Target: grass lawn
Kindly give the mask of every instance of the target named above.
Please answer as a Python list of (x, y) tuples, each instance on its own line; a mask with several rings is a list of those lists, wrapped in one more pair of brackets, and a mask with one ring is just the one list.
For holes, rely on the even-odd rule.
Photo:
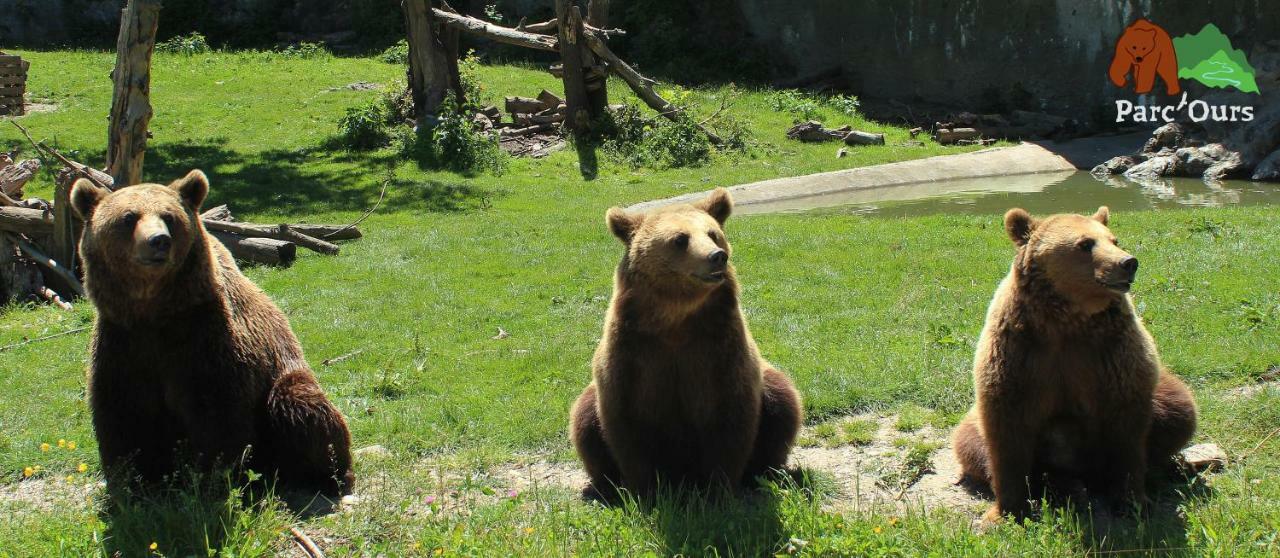
[[(717, 186), (957, 152), (964, 148), (906, 146), (907, 130), (851, 119), (822, 107), (822, 120), (887, 133), (887, 146), (854, 148), (837, 160), (834, 145), (798, 145), (782, 135), (795, 116), (772, 110), (769, 91), (744, 91), (730, 109), (760, 142), (748, 155), (718, 155), (704, 168), (635, 170), (601, 155), (598, 177), (585, 181), (572, 148), (539, 160), (512, 160), (504, 174), (469, 176), (423, 169), (383, 151), (356, 153), (325, 148), (344, 110), (377, 94), (343, 88), (352, 82), (398, 83), (404, 69), (372, 58), (293, 58), (263, 53), (218, 53), (191, 57), (157, 54), (153, 74), (154, 121), (145, 169), (147, 179), (165, 183), (198, 166), (213, 182), (209, 205), (227, 203), (242, 220), (350, 221), (375, 202), (383, 180), (391, 180), (387, 201), (336, 258), (304, 253), (291, 269), (246, 269), (288, 314), (326, 391), (349, 419), (356, 447), (380, 445), (388, 451), (357, 458), (360, 504), (339, 514), (299, 520), (275, 503), (210, 502), (180, 491), (106, 515), (99, 490), (83, 487), (98, 480), (96, 450), (84, 397), (87, 331), (0, 352), (0, 518), (0, 556), (123, 554), (193, 555), (266, 556), (293, 550), (286, 528), (296, 525), (311, 534), (330, 556), (417, 555), (938, 555), (1083, 555), (1101, 551), (1261, 556), (1280, 552), (1280, 389), (1233, 392), (1280, 366), (1280, 211), (1270, 206), (1113, 214), (1113, 230), (1144, 263), (1134, 295), (1168, 365), (1189, 381), (1202, 405), (1200, 440), (1219, 443), (1234, 460), (1183, 498), (1164, 490), (1177, 511), (1104, 533), (1084, 515), (1055, 514), (1029, 526), (1005, 526), (981, 536), (970, 529), (973, 511), (920, 506), (874, 508), (833, 506), (833, 494), (852, 490), (826, 481), (772, 486), (746, 499), (670, 497), (652, 509), (606, 508), (582, 502), (565, 486), (512, 488), (493, 470), (514, 462), (573, 462), (565, 430), (569, 404), (586, 383), (621, 247), (603, 227), (605, 208)], [(859, 412), (893, 412), (903, 431), (927, 422), (951, 425), (972, 401), (969, 366), (985, 307), (1013, 252), (995, 215), (887, 219), (828, 214), (737, 217), (727, 223), (749, 321), (765, 356), (792, 375), (805, 398), (809, 424), (819, 425)], [(112, 53), (20, 52), (32, 62), (30, 93), (58, 104), (58, 111), (24, 117), (24, 124), (77, 160), (102, 163)], [(0, 346), (91, 324), (94, 310), (84, 302), (71, 312), (19, 305), (0, 309)], [(514, 66), (484, 66), (479, 73), (490, 101), (559, 87), (547, 73)], [(690, 92), (696, 112), (710, 115), (730, 91), (722, 87)], [(867, 434), (861, 425), (812, 433), (824, 443), (857, 444)], [(8, 124), (0, 126), (0, 149), (22, 146), (21, 136)], [(43, 175), (30, 191), (48, 198), (52, 185)], [(624, 84), (610, 82), (614, 98), (628, 97)], [(354, 357), (324, 367), (321, 361), (356, 351)]]

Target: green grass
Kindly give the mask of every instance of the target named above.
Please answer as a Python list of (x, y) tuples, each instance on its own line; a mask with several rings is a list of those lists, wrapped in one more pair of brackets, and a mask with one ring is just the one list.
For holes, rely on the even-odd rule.
[[(810, 485), (779, 484), (747, 499), (668, 497), (652, 508), (599, 508), (557, 488), (529, 489), (507, 499), (505, 481), (487, 473), (493, 465), (535, 457), (572, 462), (565, 430), (569, 404), (586, 383), (621, 247), (602, 226), (605, 208), (717, 186), (962, 151), (958, 148), (904, 146), (906, 130), (846, 117), (822, 107), (824, 121), (887, 133), (887, 146), (855, 149), (837, 160), (834, 145), (800, 145), (783, 137), (793, 115), (772, 111), (768, 91), (745, 91), (728, 112), (743, 121), (760, 143), (747, 155), (719, 155), (702, 168), (633, 169), (601, 155), (597, 177), (584, 180), (572, 148), (540, 160), (512, 160), (505, 174), (468, 176), (420, 168), (385, 151), (355, 153), (325, 149), (344, 111), (375, 94), (341, 89), (354, 81), (397, 83), (404, 69), (369, 58), (293, 58), (261, 53), (215, 53), (188, 57), (157, 54), (153, 76), (154, 120), (145, 169), (149, 180), (167, 181), (199, 166), (214, 183), (209, 204), (227, 203), (242, 220), (349, 221), (375, 202), (381, 184), (393, 173), (386, 205), (361, 226), (366, 235), (333, 257), (304, 253), (291, 269), (246, 269), (288, 315), (329, 395), (349, 418), (356, 446), (384, 445), (392, 456), (358, 461), (362, 501), (350, 512), (302, 520), (271, 503), (207, 502), (188, 494), (164, 494), (114, 514), (76, 495), (49, 507), (0, 497), (0, 555), (145, 554), (151, 541), (166, 555), (263, 556), (290, 548), (286, 526), (301, 525), (333, 556), (465, 554), (486, 555), (804, 554), (809, 555), (1081, 555), (1098, 550), (1189, 548), (1184, 554), (1261, 555), (1280, 549), (1280, 435), (1280, 395), (1267, 391), (1239, 401), (1223, 395), (1280, 363), (1280, 218), (1272, 207), (1116, 213), (1112, 228), (1144, 264), (1134, 295), (1168, 365), (1187, 379), (1200, 398), (1203, 419), (1198, 441), (1214, 441), (1239, 459), (1181, 502), (1181, 513), (1101, 534), (1086, 516), (1054, 515), (1034, 524), (975, 535), (967, 509), (830, 509), (831, 495)], [(901, 430), (950, 423), (971, 404), (970, 361), (986, 305), (1012, 254), (996, 215), (880, 219), (851, 215), (733, 217), (727, 225), (742, 286), (745, 311), (764, 355), (792, 376), (803, 393), (810, 425), (832, 423), (833, 435), (857, 443), (863, 429), (834, 423), (849, 413), (899, 409)], [(96, 449), (83, 396), (87, 332), (0, 351), (0, 491), (34, 487), (22, 469), (40, 465), (37, 479), (55, 487), (98, 480)], [(113, 57), (105, 52), (21, 52), (32, 63), (30, 92), (59, 104), (59, 111), (25, 117), (24, 124), (74, 158), (101, 164)], [(82, 302), (71, 312), (17, 305), (0, 310), (0, 346), (90, 324), (94, 310)], [(485, 66), (480, 73), (489, 100), (559, 88), (547, 73), (514, 66)], [(710, 115), (729, 90), (715, 87), (688, 94), (696, 112)], [(0, 149), (22, 145), (18, 133), (0, 126)], [(60, 438), (77, 441), (77, 449), (39, 448)], [(48, 197), (50, 180), (43, 175), (30, 192)], [(360, 355), (325, 367), (322, 360), (359, 350)], [(623, 84), (609, 83), (614, 99), (625, 98)]]

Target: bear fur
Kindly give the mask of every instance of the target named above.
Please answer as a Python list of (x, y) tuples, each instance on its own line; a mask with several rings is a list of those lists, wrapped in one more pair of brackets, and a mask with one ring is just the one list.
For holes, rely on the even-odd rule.
[(762, 359), (739, 308), (739, 290), (733, 266), (728, 262), (730, 247), (722, 227), (732, 210), (732, 201), (727, 191), (719, 188), (701, 203), (670, 206), (645, 214), (630, 214), (615, 206), (605, 216), (609, 228), (627, 247), (615, 274), (614, 289), (601, 340), (593, 358), (593, 382), (586, 387), (571, 411), (570, 437), (592, 483), (588, 490), (608, 500), (622, 487), (641, 497), (651, 497), (658, 484), (699, 488), (714, 485), (737, 487), (760, 475), (783, 468), (802, 423), (801, 398), (789, 379)]
[[(88, 397), (102, 465), (108, 477), (129, 484), (135, 479), (153, 483), (185, 467), (183, 456), (192, 457), (198, 470), (209, 471), (220, 465), (242, 465), (277, 478), (284, 487), (317, 491), (332, 496), (349, 493), (354, 486), (349, 432), (343, 417), (322, 392), (285, 317), (268, 296), (240, 272), (228, 250), (206, 232), (198, 216), (209, 185), (204, 174), (196, 170), (169, 185), (141, 184), (109, 192), (82, 178), (74, 184), (70, 202), (87, 224), (80, 245), (87, 292), (97, 309), (88, 376)], [(248, 448), (249, 462), (240, 463)]]
[(1138, 19), (1125, 30), (1117, 42), (1114, 56), (1108, 74), (1112, 83), (1118, 87), (1124, 88), (1128, 82), (1128, 76), (1132, 72), (1136, 94), (1146, 94), (1152, 92), (1157, 75), (1165, 82), (1167, 95), (1178, 95), (1181, 91), (1178, 79), (1178, 65), (1174, 45), (1168, 33), (1162, 28), (1145, 19)]
[(1005, 230), (1018, 248), (1008, 275), (1000, 284), (989, 307), (974, 362), (975, 405), (953, 434), (953, 447), (967, 482), (994, 492), (996, 502), (984, 519), (995, 523), (1006, 513), (1022, 520), (1030, 511), (1030, 498), (1037, 498), (1058, 479), (1070, 479), (1088, 490), (1098, 490), (1116, 506), (1131, 498), (1144, 502), (1147, 467), (1171, 463), (1171, 457), (1191, 439), (1196, 426), (1196, 405), (1186, 385), (1162, 367), (1154, 341), (1137, 316), (1128, 292), (1137, 270), (1137, 259), (1119, 247), (1108, 226), (1109, 210), (1103, 206), (1092, 216), (1056, 215), (1038, 221), (1021, 209), (1011, 209), (1005, 216)]

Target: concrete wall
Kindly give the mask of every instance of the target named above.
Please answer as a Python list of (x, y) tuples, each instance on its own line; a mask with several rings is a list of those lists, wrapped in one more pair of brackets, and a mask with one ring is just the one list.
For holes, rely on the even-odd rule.
[(1255, 44), (1280, 38), (1280, 2), (1273, 0), (1149, 0), (1131, 2), (1092, 0), (738, 0), (753, 35), (763, 43), (777, 46), (774, 64), (795, 75), (813, 74), (839, 66), (855, 91), (869, 97), (912, 99), (973, 107), (993, 101), (993, 95), (1053, 112), (1068, 113), (1097, 107), (1121, 94), (1105, 78), (1119, 33), (1137, 17), (1148, 17), (1175, 36), (1198, 31), (1207, 23), (1214, 23), (1248, 54)]

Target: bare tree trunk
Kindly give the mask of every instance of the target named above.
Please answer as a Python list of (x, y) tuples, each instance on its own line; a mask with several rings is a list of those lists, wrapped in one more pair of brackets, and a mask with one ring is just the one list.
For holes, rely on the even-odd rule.
[[(593, 119), (601, 116), (608, 107), (607, 72), (588, 72), (587, 92), (589, 112)], [(609, 0), (589, 0), (587, 7), (587, 17), (585, 23), (598, 29), (607, 29), (608, 19)], [(593, 67), (599, 63), (582, 36), (579, 41), (586, 67)]]
[(148, 125), (153, 113), (149, 99), (150, 89), (150, 68), (161, 4), (159, 0), (130, 0), (122, 13), (117, 45), (117, 62), (112, 76), (115, 83), (110, 113), (106, 168), (119, 188), (140, 183), (148, 132)]
[(448, 56), (448, 52), (438, 33), (438, 29), (435, 24), (433, 11), (428, 0), (402, 0), (402, 7), (405, 14), (409, 48), (409, 59), (408, 80), (414, 106), (416, 124), (421, 128), (427, 127), (430, 118), (437, 114), (440, 106), (451, 87)]
[(585, 79), (585, 65), (583, 45), (584, 35), (580, 9), (569, 0), (556, 0), (556, 12), (558, 23), (558, 44), (562, 60), (564, 89), (567, 108), (567, 122), (573, 133), (583, 133), (587, 131), (591, 120), (590, 105)]

